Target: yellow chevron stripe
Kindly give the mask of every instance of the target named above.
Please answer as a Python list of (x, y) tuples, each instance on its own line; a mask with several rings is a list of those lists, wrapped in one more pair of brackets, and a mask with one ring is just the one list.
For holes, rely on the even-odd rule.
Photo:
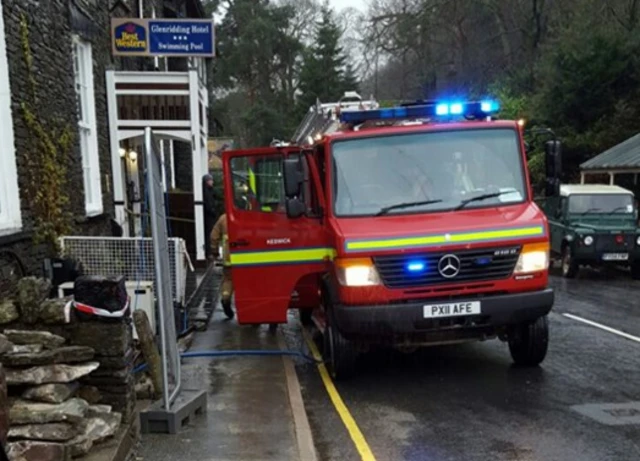
[(497, 240), (520, 237), (539, 236), (545, 235), (545, 228), (541, 225), (522, 228), (512, 229), (502, 229), (486, 231), (469, 232), (453, 234), (442, 234), (427, 236), (377, 240), (347, 241), (346, 246), (346, 251), (384, 249), (394, 249), (412, 247), (431, 246), (433, 245), (455, 243), (468, 243)]
[(334, 258), (336, 254), (335, 250), (331, 248), (314, 248), (310, 249), (289, 250), (277, 251), (250, 252), (242, 253), (231, 253), (231, 265), (235, 266), (244, 265), (275, 264), (282, 264), (302, 262), (317, 262)]

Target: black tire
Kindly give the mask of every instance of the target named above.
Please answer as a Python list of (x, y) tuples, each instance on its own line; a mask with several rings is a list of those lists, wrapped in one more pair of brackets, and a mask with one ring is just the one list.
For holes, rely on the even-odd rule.
[(561, 265), (562, 269), (562, 276), (565, 278), (575, 278), (579, 270), (579, 266), (573, 258), (572, 252), (571, 245), (568, 244), (564, 246), (562, 253)]
[(301, 324), (308, 327), (313, 325), (312, 315), (313, 311), (312, 309), (299, 309), (299, 316)]
[(631, 265), (630, 269), (631, 273), (631, 276), (633, 280), (640, 280), (640, 263), (635, 263)]
[(539, 365), (545, 359), (548, 349), (549, 333), (548, 320), (546, 315), (530, 323), (521, 324), (512, 327), (509, 333), (508, 338), (509, 349), (513, 360), (516, 365), (532, 367)]
[(327, 369), (334, 380), (343, 380), (353, 376), (355, 364), (357, 357), (357, 352), (353, 342), (345, 338), (340, 332), (336, 326), (333, 310), (329, 302), (325, 306), (326, 326), (323, 337), (323, 341), (324, 345), (323, 350), (324, 359)]

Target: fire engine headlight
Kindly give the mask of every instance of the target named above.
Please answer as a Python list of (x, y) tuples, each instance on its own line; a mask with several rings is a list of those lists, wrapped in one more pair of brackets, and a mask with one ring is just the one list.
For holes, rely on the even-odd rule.
[(640, 245), (640, 236), (638, 236), (636, 240), (636, 243), (639, 247)]
[(354, 287), (373, 286), (380, 285), (380, 280), (379, 275), (371, 259), (368, 258), (356, 259), (337, 259), (335, 263), (337, 279), (342, 286)]
[(588, 235), (583, 240), (584, 244), (587, 246), (589, 246), (593, 244), (594, 239), (592, 236)]
[(535, 244), (525, 244), (517, 262), (514, 273), (519, 274), (538, 272), (547, 270), (549, 266), (549, 243), (537, 243)]

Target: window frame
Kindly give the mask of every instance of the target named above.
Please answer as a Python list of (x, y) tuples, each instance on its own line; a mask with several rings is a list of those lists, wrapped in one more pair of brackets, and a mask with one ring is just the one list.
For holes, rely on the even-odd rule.
[[(331, 186), (329, 207), (335, 217), (348, 219), (367, 218), (374, 217), (374, 213), (342, 214), (337, 213), (336, 206), (336, 195), (338, 176), (338, 170), (334, 152), (335, 145), (355, 140), (363, 140), (377, 138), (399, 137), (441, 133), (497, 131), (513, 132), (516, 139), (516, 145), (520, 171), (523, 188), (521, 200), (501, 204), (502, 207), (507, 206), (521, 205), (531, 201), (530, 185), (526, 168), (526, 158), (523, 152), (519, 134), (515, 128), (500, 126), (476, 127), (478, 126), (449, 129), (443, 128), (382, 134), (368, 133), (362, 136), (341, 138), (330, 142), (329, 155), (329, 167), (331, 174), (329, 182)], [(449, 212), (454, 208), (441, 208), (433, 210), (426, 209), (414, 210), (408, 209), (393, 213), (394, 216), (432, 214)], [(475, 205), (466, 209), (473, 210), (479, 210), (495, 208), (497, 204), (487, 204), (485, 205)]]
[(88, 217), (98, 216), (104, 213), (101, 180), (95, 97), (92, 44), (76, 35), (72, 39), (72, 51), (74, 74), (74, 84), (77, 101), (79, 145), (82, 163), (83, 183), (85, 194), (85, 212)]
[(21, 206), (16, 156), (10, 83), (9, 78), (9, 66), (6, 48), (5, 28), (4, 24), (2, 3), (0, 1), (0, 121), (0, 166), (2, 173), (2, 181), (0, 181), (0, 235), (7, 235), (22, 232), (22, 223)]

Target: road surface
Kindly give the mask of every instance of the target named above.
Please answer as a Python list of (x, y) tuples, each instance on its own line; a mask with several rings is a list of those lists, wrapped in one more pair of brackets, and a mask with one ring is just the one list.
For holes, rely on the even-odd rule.
[[(507, 346), (499, 341), (426, 349), (410, 354), (378, 352), (368, 354), (360, 361), (357, 377), (335, 386), (376, 460), (553, 461), (610, 461), (640, 460), (640, 282), (632, 282), (627, 274), (599, 273), (584, 270), (576, 280), (566, 280), (553, 276), (551, 283), (556, 290), (556, 303), (550, 318), (551, 336), (549, 354), (541, 367), (533, 369), (512, 368)], [(357, 447), (330, 399), (315, 365), (301, 362), (296, 366), (320, 460), (361, 460)], [(292, 348), (305, 347), (298, 325), (290, 325), (285, 330), (288, 346)]]

